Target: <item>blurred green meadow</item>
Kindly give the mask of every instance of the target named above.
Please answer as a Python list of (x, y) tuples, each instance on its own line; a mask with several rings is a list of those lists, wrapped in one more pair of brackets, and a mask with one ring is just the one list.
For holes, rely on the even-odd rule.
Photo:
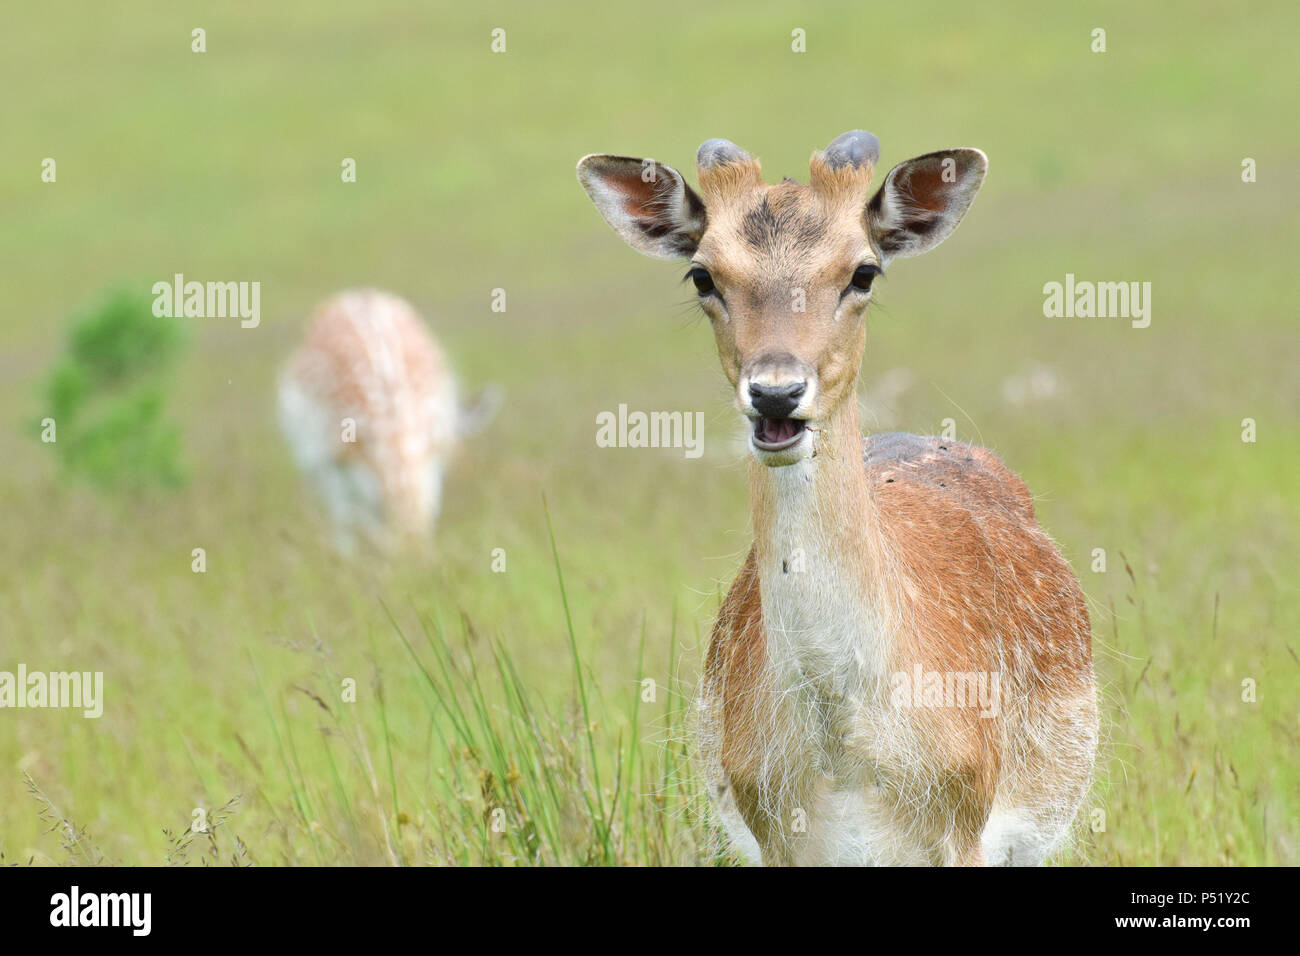
[[(0, 710), (0, 852), (4, 862), (129, 864), (724, 863), (689, 762), (689, 704), (715, 608), (750, 542), (745, 465), (711, 335), (675, 265), (638, 257), (606, 227), (579, 188), (572, 167), (588, 151), (652, 156), (687, 173), (701, 140), (725, 135), (761, 157), (768, 177), (806, 179), (808, 155), (848, 128), (871, 128), (883, 141), (882, 167), (943, 146), (977, 145), (991, 157), (987, 184), (959, 231), (935, 253), (895, 265), (872, 310), (861, 392), (873, 427), (936, 434), (952, 418), (958, 438), (988, 445), (1025, 478), (1089, 596), (1107, 743), (1078, 844), (1061, 862), (1093, 864), (1296, 864), (1300, 859), (1299, 377), (1293, 280), (1299, 192), (1298, 68), (1280, 43), (1300, 26), (1292, 4), (796, 3), (506, 4), (296, 2), (256, 5), (49, 3), (9, 10), (0, 43), (4, 114), (0, 170), (0, 390), (4, 549), (0, 554), (0, 669), (103, 671), (104, 716), (61, 710)], [(506, 388), (505, 408), (452, 466), (440, 525), (428, 550), (391, 561), (342, 559), (277, 430), (273, 382), (314, 303), (357, 284), (409, 297), (444, 341), (466, 390), (494, 381)], [(262, 323), (193, 318), (166, 412), (180, 426), (187, 483), (178, 490), (103, 493), (67, 474), (39, 435), (47, 376), (64, 351), (70, 318), (124, 285), (143, 291), (178, 272), (191, 279), (262, 282)], [(618, 408), (705, 411), (705, 454), (596, 447), (594, 417)], [(1044, 318), (1042, 286), (1065, 278), (1152, 282), (1152, 321)], [(191, 52), (192, 29), (206, 30), (206, 53)], [(1241, 181), (1244, 158), (1256, 160), (1258, 182)], [(505, 29), (506, 52), (491, 52), (492, 29)], [(206, 573), (191, 571), (193, 548), (205, 549)]]

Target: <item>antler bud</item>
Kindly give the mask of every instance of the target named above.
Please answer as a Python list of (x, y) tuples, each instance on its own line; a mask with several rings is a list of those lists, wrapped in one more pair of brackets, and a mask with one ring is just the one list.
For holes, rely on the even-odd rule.
[(832, 141), (823, 152), (823, 161), (833, 170), (848, 166), (856, 168), (864, 166), (874, 166), (880, 155), (880, 142), (874, 134), (863, 130), (854, 130), (842, 134)]
[(697, 165), (700, 170), (706, 170), (718, 165), (731, 165), (753, 161), (751, 156), (744, 150), (726, 139), (716, 138), (707, 141), (701, 145), (697, 153)]

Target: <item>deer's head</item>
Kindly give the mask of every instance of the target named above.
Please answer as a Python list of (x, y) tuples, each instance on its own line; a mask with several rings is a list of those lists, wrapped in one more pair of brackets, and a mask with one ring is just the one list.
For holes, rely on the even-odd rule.
[(773, 466), (790, 464), (814, 453), (817, 424), (828, 420), (847, 402), (856, 402), (856, 382), (864, 348), (864, 314), (874, 282), (893, 258), (917, 255), (937, 246), (956, 228), (983, 183), (987, 157), (978, 149), (958, 148), (926, 154), (894, 166), (871, 198), (867, 197), (880, 145), (875, 135), (853, 130), (811, 157), (809, 186), (789, 180), (771, 186), (762, 181), (760, 163), (730, 141), (715, 139), (702, 144), (697, 154), (698, 194), (675, 169), (652, 160), (601, 154), (586, 155), (578, 164), (578, 178), (605, 220), (634, 248), (655, 258), (687, 258), (700, 305), (712, 321), (723, 370), (736, 390), (737, 408), (753, 422), (752, 451), (759, 462)]

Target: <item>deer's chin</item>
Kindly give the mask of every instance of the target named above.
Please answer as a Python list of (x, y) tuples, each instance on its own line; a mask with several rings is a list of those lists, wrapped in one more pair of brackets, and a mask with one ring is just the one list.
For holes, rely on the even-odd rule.
[(808, 456), (811, 452), (812, 436), (804, 419), (771, 419), (758, 417), (753, 419), (753, 430), (750, 443), (752, 452), (759, 463), (771, 467), (780, 467), (792, 464)]

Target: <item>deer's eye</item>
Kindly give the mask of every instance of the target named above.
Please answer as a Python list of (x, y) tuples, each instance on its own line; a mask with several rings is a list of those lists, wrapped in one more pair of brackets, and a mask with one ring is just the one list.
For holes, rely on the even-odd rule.
[(865, 263), (857, 267), (851, 279), (850, 288), (862, 291), (869, 291), (876, 276), (880, 275), (882, 271), (878, 265), (871, 263)]
[(702, 267), (696, 266), (687, 273), (686, 278), (690, 279), (694, 284), (698, 294), (702, 297), (715, 293), (716, 289), (713, 280), (709, 272)]

